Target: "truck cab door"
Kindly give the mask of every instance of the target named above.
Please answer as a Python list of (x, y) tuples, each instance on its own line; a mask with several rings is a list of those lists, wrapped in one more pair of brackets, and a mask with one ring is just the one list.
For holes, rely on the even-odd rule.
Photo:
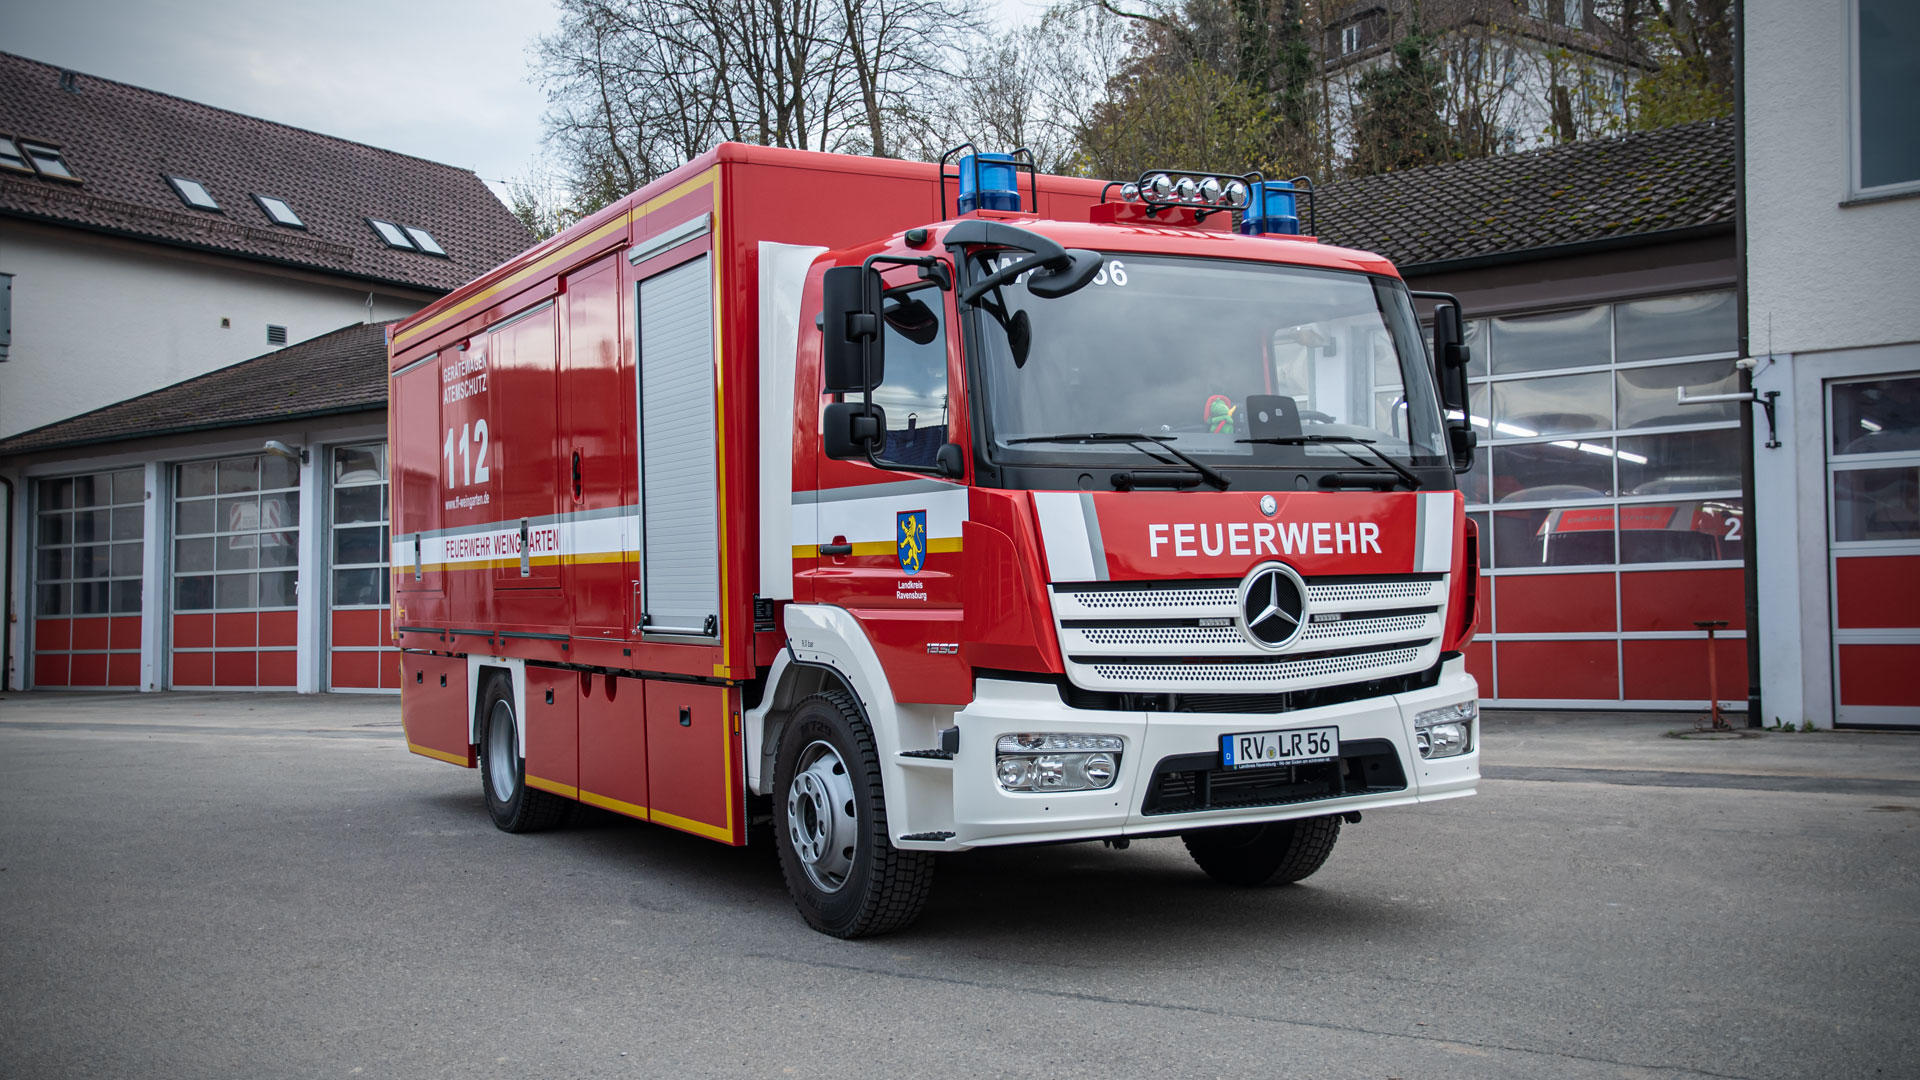
[[(810, 575), (816, 602), (845, 607), (861, 621), (888, 672), (897, 701), (959, 704), (971, 699), (971, 685), (958, 661), (961, 619), (960, 557), (962, 529), (968, 514), (968, 489), (963, 483), (889, 465), (932, 467), (939, 449), (950, 441), (965, 444), (964, 380), (952, 291), (929, 286), (883, 304), (884, 375), (872, 398), (887, 414), (880, 468), (866, 462), (833, 460), (819, 453), (814, 493), (819, 558)], [(884, 276), (889, 289), (918, 280), (918, 267), (897, 267)]]

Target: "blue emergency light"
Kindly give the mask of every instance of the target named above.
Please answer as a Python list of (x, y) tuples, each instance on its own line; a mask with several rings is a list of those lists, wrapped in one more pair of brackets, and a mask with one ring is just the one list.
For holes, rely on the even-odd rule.
[(1014, 155), (1001, 153), (976, 153), (961, 157), (958, 162), (959, 184), (958, 207), (961, 214), (984, 210), (1020, 212), (1021, 206)]
[(1297, 208), (1297, 189), (1292, 181), (1259, 181), (1251, 185), (1249, 205), (1241, 223), (1240, 231), (1247, 235), (1270, 234), (1300, 234), (1300, 224)]

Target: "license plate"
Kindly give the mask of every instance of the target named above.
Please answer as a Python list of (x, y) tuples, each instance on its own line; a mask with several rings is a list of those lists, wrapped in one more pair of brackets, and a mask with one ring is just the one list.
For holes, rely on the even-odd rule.
[(1233, 769), (1294, 765), (1331, 760), (1339, 755), (1339, 728), (1330, 726), (1298, 729), (1223, 735), (1221, 741), (1224, 768)]

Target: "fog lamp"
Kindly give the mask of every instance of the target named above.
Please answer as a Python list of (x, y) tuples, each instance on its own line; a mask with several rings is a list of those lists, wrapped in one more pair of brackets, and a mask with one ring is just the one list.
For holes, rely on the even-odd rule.
[(1419, 712), (1415, 718), (1417, 750), (1423, 759), (1445, 758), (1468, 753), (1473, 747), (1473, 722), (1477, 717), (1477, 702), (1468, 701)]
[(1119, 736), (1058, 733), (1023, 733), (1000, 736), (996, 744), (996, 774), (1001, 786), (1009, 791), (1071, 791), (1104, 789), (1115, 783), (1123, 742)]

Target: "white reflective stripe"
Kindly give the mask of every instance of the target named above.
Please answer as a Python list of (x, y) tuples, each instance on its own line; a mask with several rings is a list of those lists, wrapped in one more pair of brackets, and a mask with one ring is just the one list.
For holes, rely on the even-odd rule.
[[(535, 559), (547, 556), (615, 555), (637, 559), (638, 551), (632, 540), (638, 535), (638, 515), (623, 517), (597, 517), (529, 525), (529, 554)], [(519, 525), (494, 525), (419, 539), (422, 565), (476, 564), (519, 559)], [(391, 545), (391, 562), (396, 571), (412, 571), (415, 538), (410, 534), (396, 539)]]
[(1062, 582), (1098, 580), (1080, 492), (1034, 492), (1033, 496), (1046, 554), (1050, 582)]
[[(792, 549), (797, 531), (814, 532), (815, 507), (792, 504), (793, 438), (797, 342), (801, 318), (800, 307), (806, 275), (813, 261), (828, 249), (815, 246), (798, 246), (762, 241), (759, 246), (759, 414), (762, 426), (759, 448), (760, 569), (758, 594), (768, 599), (793, 599)], [(796, 530), (793, 520), (808, 519), (804, 529)]]
[[(812, 505), (817, 507), (817, 516), (810, 520), (795, 509), (793, 545), (815, 545), (828, 542), (835, 536), (845, 536), (848, 543), (877, 542), (894, 543), (898, 537), (898, 513), (925, 509), (928, 540), (959, 538), (968, 519), (968, 490), (961, 486), (942, 484), (939, 489), (889, 493), (870, 497), (820, 499)], [(859, 489), (833, 489), (836, 494)]]
[(1419, 492), (1417, 535), (1418, 543), (1415, 554), (1414, 573), (1445, 573), (1451, 569), (1453, 534), (1453, 515), (1455, 496), (1453, 492)]

